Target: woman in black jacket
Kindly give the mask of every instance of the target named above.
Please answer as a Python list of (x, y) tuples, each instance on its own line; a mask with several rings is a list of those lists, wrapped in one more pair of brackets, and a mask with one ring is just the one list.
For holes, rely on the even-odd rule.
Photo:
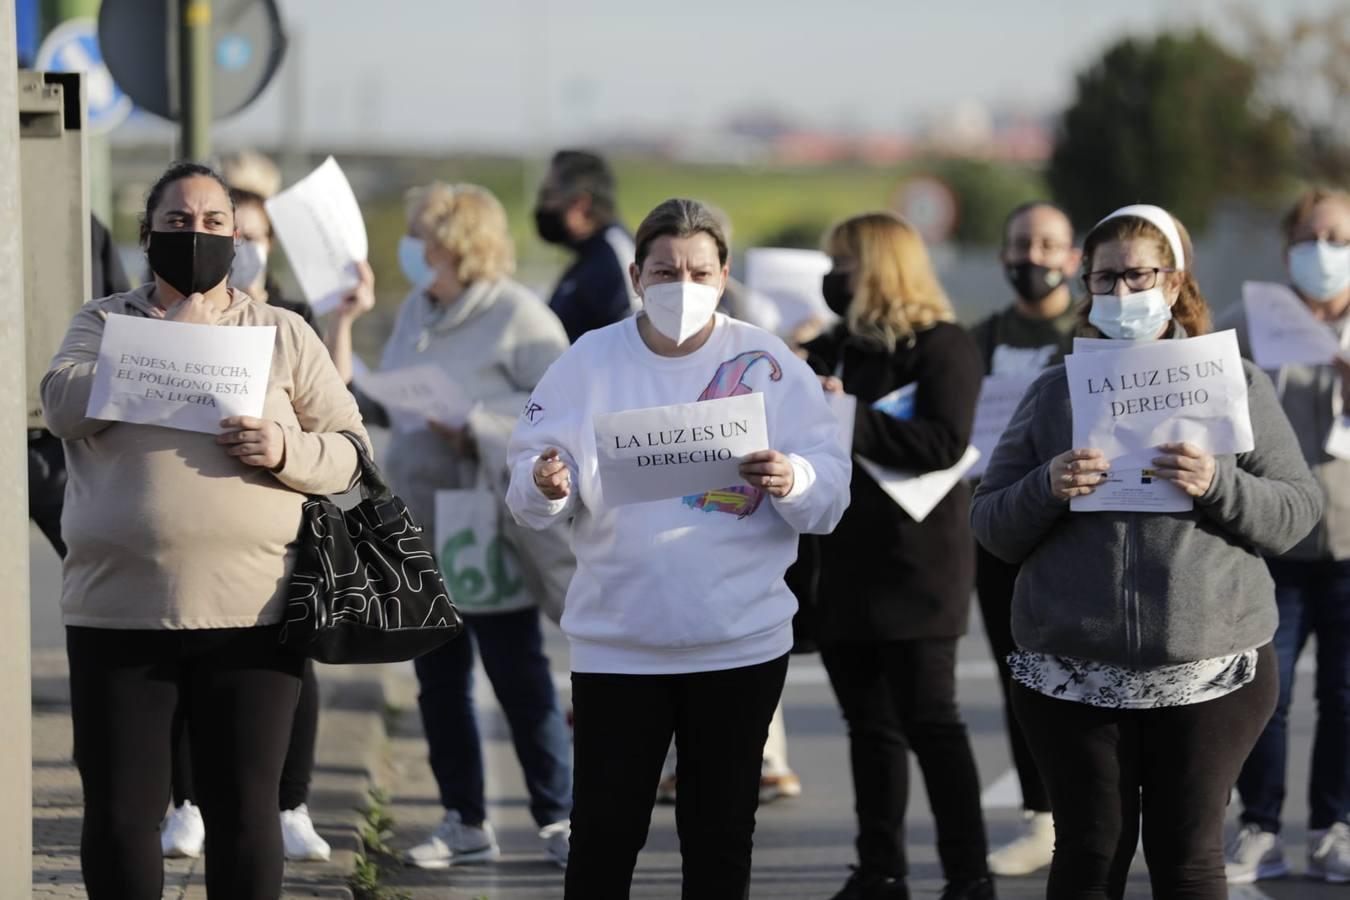
[[(914, 520), (860, 467), (854, 466), (851, 505), (834, 533), (821, 539), (818, 636), (824, 663), (848, 726), (859, 830), (857, 842), (860, 864), (835, 900), (907, 899), (904, 821), (908, 795), (908, 749), (916, 753), (933, 807), (948, 900), (993, 897), (976, 764), (956, 701), (955, 667), (958, 637), (966, 631), (973, 575), (973, 543), (968, 523), (969, 489), (962, 481), (919, 523)], [(949, 468), (959, 461), (968, 446), (983, 367), (974, 341), (953, 320), (952, 308), (932, 269), (922, 238), (909, 224), (887, 212), (854, 217), (832, 228), (824, 244), (834, 263), (822, 286), (828, 303), (845, 321), (805, 348), (827, 391), (841, 391), (858, 397), (852, 452), (885, 468), (922, 472)], [(872, 404), (899, 389), (910, 394), (884, 412)]]

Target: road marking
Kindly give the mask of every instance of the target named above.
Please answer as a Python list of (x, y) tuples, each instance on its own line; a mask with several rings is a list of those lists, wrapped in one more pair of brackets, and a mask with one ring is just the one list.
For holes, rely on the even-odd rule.
[(1009, 769), (985, 789), (981, 796), (981, 804), (983, 809), (1021, 809), (1023, 800), (1019, 782), (1015, 769)]

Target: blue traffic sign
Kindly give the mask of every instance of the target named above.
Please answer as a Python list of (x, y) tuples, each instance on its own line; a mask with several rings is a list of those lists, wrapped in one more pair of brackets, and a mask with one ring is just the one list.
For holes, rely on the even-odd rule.
[(110, 131), (125, 120), (133, 108), (133, 100), (119, 88), (104, 63), (98, 42), (97, 23), (94, 19), (71, 19), (62, 23), (50, 32), (41, 45), (33, 67), (39, 71), (76, 72), (85, 74), (89, 130), (96, 132)]

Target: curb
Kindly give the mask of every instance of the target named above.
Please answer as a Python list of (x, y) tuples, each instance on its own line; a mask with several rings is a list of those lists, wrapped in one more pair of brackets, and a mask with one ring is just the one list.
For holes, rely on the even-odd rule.
[[(348, 883), (363, 850), (361, 831), (369, 791), (381, 782), (387, 755), (386, 710), (390, 694), (386, 686), (397, 668), (392, 666), (316, 666), (321, 698), (320, 727), (309, 806), (315, 825), (332, 848), (331, 860), (321, 863), (287, 863), (282, 898), (328, 898), (332, 900), (356, 900)], [(32, 706), (35, 715), (56, 716), (67, 722), (70, 697), (65, 651), (52, 649), (32, 653)], [(166, 896), (186, 900), (205, 900), (204, 871), (199, 861), (166, 861)], [(84, 897), (76, 864), (60, 891), (60, 896)], [(74, 790), (69, 815), (73, 823), (78, 821), (78, 781), (66, 754), (62, 754)], [(35, 845), (35, 861), (52, 848)], [(78, 836), (67, 839), (75, 844), (62, 852), (77, 852)]]

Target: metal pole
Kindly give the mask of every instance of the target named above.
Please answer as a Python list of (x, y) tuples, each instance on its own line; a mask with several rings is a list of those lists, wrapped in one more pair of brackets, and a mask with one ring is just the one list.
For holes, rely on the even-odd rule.
[(179, 0), (179, 89), (181, 140), (184, 158), (203, 162), (211, 155), (210, 134), (211, 112), (211, 50), (210, 35), (211, 9), (209, 0)]
[[(0, 390), (0, 568), (7, 582), (6, 599), (0, 603), (0, 721), (5, 723), (5, 739), (0, 742), (0, 872), (4, 872), (4, 896), (29, 897), (32, 883), (32, 776), (29, 590), (29, 532), (27, 516), (26, 392)], [(19, 176), (19, 126), (15, 19), (12, 12), (0, 15), (0, 221), (7, 224), (0, 228), (0, 384), (21, 385), (25, 382), (23, 259), (21, 236), (22, 209)]]

